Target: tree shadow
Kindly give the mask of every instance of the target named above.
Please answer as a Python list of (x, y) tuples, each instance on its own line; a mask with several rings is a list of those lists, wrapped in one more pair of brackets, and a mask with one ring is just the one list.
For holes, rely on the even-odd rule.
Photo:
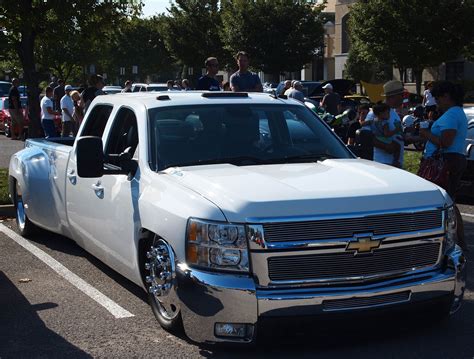
[(6, 276), (3, 272), (0, 271), (0, 315), (0, 358), (39, 357), (52, 358), (57, 356), (72, 358), (90, 358), (91, 356), (72, 344), (52, 330), (48, 329), (36, 312), (57, 307), (59, 305), (50, 302), (32, 305)]

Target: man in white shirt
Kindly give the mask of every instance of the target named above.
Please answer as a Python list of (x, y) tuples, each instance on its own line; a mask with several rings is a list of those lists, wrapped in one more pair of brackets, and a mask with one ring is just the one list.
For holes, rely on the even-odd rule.
[(73, 89), (71, 85), (65, 85), (65, 95), (61, 98), (60, 102), (60, 106), (62, 111), (62, 130), (61, 137), (68, 137), (72, 131), (74, 123), (72, 115), (74, 108), (74, 104), (70, 94)]
[(41, 122), (46, 138), (52, 137), (56, 137), (57, 134), (54, 122), (54, 117), (60, 113), (53, 110), (53, 103), (52, 99), (53, 93), (53, 88), (48, 86), (45, 90), (45, 95), (42, 99), (40, 103), (41, 111)]

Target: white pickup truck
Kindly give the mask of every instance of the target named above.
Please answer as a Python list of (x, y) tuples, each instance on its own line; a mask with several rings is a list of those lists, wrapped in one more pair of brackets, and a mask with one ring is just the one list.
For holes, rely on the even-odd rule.
[(39, 227), (71, 238), (86, 250), (148, 292), (152, 309), (159, 323), (168, 330), (184, 329), (188, 337), (197, 342), (254, 342), (260, 321), (378, 310), (432, 304), (442, 316), (459, 309), (465, 288), (465, 256), (456, 244), (456, 218), (451, 199), (441, 188), (403, 170), (356, 158), (317, 116), (297, 101), (280, 99), (265, 94), (217, 92), (168, 92), (145, 94), (123, 94), (100, 96), (94, 100), (76, 139), (28, 139), (24, 149), (12, 156), (9, 169), (11, 194), (16, 208), (18, 225), (22, 235), (27, 236)]

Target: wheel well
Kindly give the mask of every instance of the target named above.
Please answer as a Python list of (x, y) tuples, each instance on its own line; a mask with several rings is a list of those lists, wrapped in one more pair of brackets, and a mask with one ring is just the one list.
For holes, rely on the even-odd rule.
[(14, 195), (15, 197), (16, 185), (16, 178), (12, 176), (9, 176), (8, 187), (9, 185), (9, 194), (10, 200), (11, 200), (13, 204), (15, 204)]

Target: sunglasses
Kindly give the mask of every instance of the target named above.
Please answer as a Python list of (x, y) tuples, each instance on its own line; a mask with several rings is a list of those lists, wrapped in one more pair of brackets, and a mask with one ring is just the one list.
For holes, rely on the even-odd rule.
[(217, 64), (209, 64), (210, 67), (218, 67), (219, 66), (218, 62)]

